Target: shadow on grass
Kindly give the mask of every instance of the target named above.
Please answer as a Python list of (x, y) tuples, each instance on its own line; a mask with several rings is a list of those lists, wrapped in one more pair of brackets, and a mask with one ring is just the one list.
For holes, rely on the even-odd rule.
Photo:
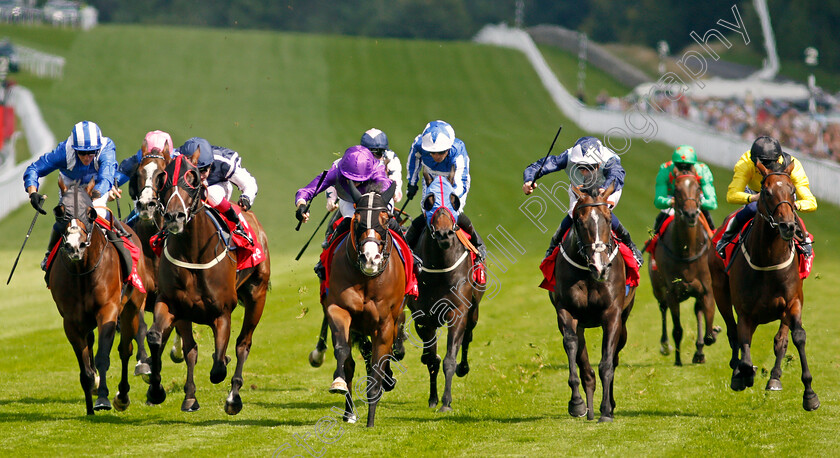
[(28, 397), (17, 399), (4, 399), (0, 400), (0, 406), (16, 404), (38, 405), (55, 404), (77, 404), (81, 401), (83, 404), (84, 400), (84, 395), (80, 393), (80, 400), (64, 398), (51, 398), (47, 397), (43, 398), (38, 398)]
[(208, 426), (220, 425), (233, 426), (259, 426), (264, 427), (287, 426), (309, 426), (313, 424), (312, 419), (291, 419), (285, 420), (263, 419), (241, 419), (237, 417), (227, 417), (219, 419), (192, 421), (188, 419), (133, 418), (117, 413), (105, 413), (89, 416), (83, 414), (84, 408), (82, 405), (77, 414), (71, 412), (67, 415), (53, 415), (41, 413), (28, 413), (0, 412), (0, 423), (13, 422), (23, 422), (30, 423), (75, 420), (86, 422), (92, 424), (113, 424), (133, 426), (177, 425)]

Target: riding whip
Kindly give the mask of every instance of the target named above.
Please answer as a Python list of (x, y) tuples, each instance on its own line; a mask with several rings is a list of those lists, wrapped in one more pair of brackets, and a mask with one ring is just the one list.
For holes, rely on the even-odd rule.
[[(115, 197), (118, 213), (118, 219), (122, 220), (121, 212), (119, 196), (118, 192), (116, 192), (115, 193)], [(119, 192), (117, 179), (115, 177), (114, 184), (114, 186)]]
[(302, 248), (294, 260), (299, 260), (302, 255), (307, 248), (326, 220), (330, 213), (331, 212), (327, 212), (324, 216), (319, 224), (304, 246)]
[[(327, 174), (329, 170), (324, 170), (315, 189), (315, 193), (317, 193)], [(311, 200), (305, 204), (303, 214), (308, 213), (311, 204)], [(294, 230), (299, 231), (303, 220), (300, 220)], [(311, 242), (311, 237), (310, 240)], [(308, 241), (307, 244), (308, 246)]]
[(558, 138), (563, 126), (561, 125), (558, 130), (546, 155), (544, 158), (540, 167), (536, 173), (532, 182), (532, 186), (534, 186), (544, 165), (552, 151), (557, 139)]
[[(12, 268), (6, 284), (9, 284), (17, 265), (22, 252), (30, 236), (35, 224), (39, 214), (39, 213), (36, 209), (34, 218), (33, 218), (22, 245), (20, 250), (16, 258)], [(44, 196), (45, 200), (47, 196)]]

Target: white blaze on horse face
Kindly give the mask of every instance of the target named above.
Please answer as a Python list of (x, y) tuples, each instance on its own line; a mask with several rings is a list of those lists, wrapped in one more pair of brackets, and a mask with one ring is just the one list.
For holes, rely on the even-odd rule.
[[(372, 274), (378, 271), (383, 256), (379, 252), (379, 245), (373, 241), (366, 241), (362, 247), (362, 253), (366, 262), (363, 269), (366, 274)], [(376, 235), (373, 230), (367, 230), (363, 237), (368, 237), (368, 233), (372, 237)]]
[(70, 254), (71, 259), (77, 260), (81, 258), (82, 246), (82, 240), (81, 229), (76, 218), (72, 220), (65, 236), (66, 245), (73, 251)]
[(594, 207), (591, 211), (591, 218), (595, 227), (595, 240), (592, 247), (593, 251), (592, 261), (596, 270), (599, 274), (604, 270), (605, 266), (603, 260), (606, 250), (598, 250), (605, 244), (600, 240), (599, 216)]
[(144, 186), (138, 199), (138, 201), (148, 204), (152, 202), (155, 197), (152, 185), (152, 180), (154, 173), (157, 169), (157, 165), (155, 162), (151, 162), (143, 167), (146, 174), (146, 178)]

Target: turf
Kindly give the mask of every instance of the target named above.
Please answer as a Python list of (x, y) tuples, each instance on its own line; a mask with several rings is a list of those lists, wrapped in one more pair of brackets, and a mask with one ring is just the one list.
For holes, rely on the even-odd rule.
[[(269, 455), (289, 444), (279, 455), (308, 454), (300, 445), (306, 436), (314, 454), (339, 455), (655, 455), (824, 455), (836, 449), (840, 371), (835, 294), (840, 262), (830, 254), (838, 241), (834, 227), (840, 212), (827, 204), (804, 218), (817, 239), (814, 273), (806, 283), (805, 325), (808, 332), (809, 362), (823, 407), (812, 413), (803, 412), (798, 356), (791, 346), (780, 393), (762, 390), (772, 364), (773, 325), (759, 327), (752, 353), (759, 370), (755, 387), (739, 394), (729, 390), (728, 350), (722, 341), (707, 349), (707, 364), (674, 367), (672, 357), (659, 356), (660, 316), (645, 273), (629, 324), (629, 341), (616, 374), (616, 422), (607, 426), (568, 417), (568, 366), (554, 312), (539, 284), (538, 263), (549, 236), (522, 216), (521, 169), (543, 156), (559, 124), (565, 125), (556, 153), (584, 132), (558, 113), (523, 56), (513, 51), (467, 43), (408, 41), (203, 29), (109, 26), (62, 36), (65, 44), (53, 43), (28, 29), (3, 26), (2, 34), (34, 41), (68, 58), (63, 79), (38, 85), (36, 95), (48, 123), (60, 139), (78, 119), (94, 119), (117, 144), (119, 159), (136, 151), (146, 130), (167, 129), (178, 143), (195, 134), (238, 150), (262, 188), (253, 208), (268, 231), (272, 260), (272, 290), (245, 369), (244, 411), (229, 418), (221, 409), (229, 382), (214, 386), (208, 381), (212, 332), (198, 326), (200, 355), (195, 378), (202, 410), (188, 415), (179, 411), (185, 368), (164, 360), (163, 380), (169, 396), (161, 407), (144, 406), (146, 384), (133, 378), (130, 410), (86, 417), (75, 359), (62, 331), (61, 321), (38, 268), (52, 217), (41, 217), (0, 304), (0, 346), (7, 356), (0, 360), (0, 434), (8, 454), (35, 455), (151, 454), (156, 455)], [(387, 131), (393, 149), (404, 158), (412, 139), (428, 121), (440, 118), (450, 121), (471, 152), (473, 184), (467, 211), (481, 232), (502, 241), (503, 230), (524, 247), (491, 266), (493, 297), (484, 300), (471, 354), (471, 374), (453, 383), (453, 413), (443, 414), (427, 409), (428, 374), (411, 345), (395, 389), (380, 402), (375, 429), (345, 424), (330, 445), (313, 439), (320, 420), (335, 418), (330, 409), (341, 401), (327, 392), (335, 360), (329, 354), (323, 368), (311, 369), (306, 361), (320, 323), (317, 284), (311, 270), (316, 254), (314, 243), (300, 263), (292, 259), (315, 227), (294, 231), (293, 194), (373, 125)], [(640, 244), (657, 213), (652, 204), (656, 166), (671, 155), (666, 145), (636, 141), (622, 160), (628, 171), (627, 186), (617, 212)], [(24, 206), (0, 222), (0, 255), (10, 267), (34, 212)], [(692, 353), (695, 328), (689, 304), (683, 305), (684, 356)], [(599, 331), (589, 331), (589, 348), (594, 362), (600, 358)], [(713, 167), (721, 200), (731, 172)], [(114, 350), (109, 382), (115, 394), (119, 363)], [(563, 214), (553, 210), (542, 222), (556, 228)], [(55, 203), (55, 182), (47, 179), (48, 206)], [(734, 207), (725, 204), (714, 213), (718, 221)], [(317, 199), (312, 216), (318, 219), (324, 210)], [(234, 331), (241, 321), (241, 311), (235, 312)], [(490, 242), (490, 253), (500, 253), (500, 247)]]

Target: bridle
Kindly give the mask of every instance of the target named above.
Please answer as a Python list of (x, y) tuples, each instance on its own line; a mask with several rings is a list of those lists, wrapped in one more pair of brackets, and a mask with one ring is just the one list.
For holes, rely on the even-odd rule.
[(767, 177), (774, 175), (781, 175), (790, 178), (789, 174), (782, 172), (771, 172), (763, 177), (761, 184), (762, 188), (759, 194), (759, 199), (765, 208), (765, 212), (762, 212), (760, 208), (757, 208), (758, 213), (773, 229), (777, 229), (780, 223), (774, 218), (777, 210), (781, 205), (786, 204), (790, 205), (795, 216), (794, 221), (798, 220), (795, 202), (789, 199), (782, 200), (775, 205), (770, 212), (766, 210), (770, 207), (768, 192), (764, 192), (768, 189), (764, 185)]
[[(151, 203), (155, 211), (158, 212), (163, 213), (164, 209), (163, 205), (158, 196), (157, 191), (154, 186), (154, 182), (153, 177), (147, 177), (143, 187), (137, 191), (138, 198), (142, 195), (145, 190), (149, 189), (155, 193), (155, 197)], [(147, 159), (160, 159), (165, 161), (165, 157), (158, 154), (147, 154), (142, 157), (137, 169), (136, 175), (139, 182), (139, 174), (141, 169), (143, 169), (142, 163)], [(161, 169), (160, 172), (165, 174), (165, 170)]]
[[(675, 182), (680, 179), (686, 177), (693, 178), (699, 185), (700, 178), (697, 174), (685, 173), (675, 177), (673, 180)], [(693, 197), (686, 197), (681, 199), (682, 203), (693, 201), (696, 205), (699, 212), (700, 206), (701, 208), (701, 203), (700, 199)], [(680, 206), (674, 205), (674, 210), (675, 214), (679, 214), (680, 216), (685, 218), (689, 218), (688, 213)], [(675, 199), (675, 203), (676, 205), (676, 197)]]
[[(68, 243), (67, 236), (73, 234), (77, 234), (83, 230), (86, 232), (85, 240), (79, 243), (79, 248), (83, 253), (91, 244), (93, 232), (96, 228), (96, 221), (86, 221), (87, 217), (83, 219), (75, 213), (79, 212), (79, 187), (75, 184), (73, 193), (74, 203), (74, 213), (66, 225), (61, 235), (62, 241), (60, 248), (61, 252), (68, 253), (64, 245)], [(62, 264), (66, 271), (72, 275), (77, 276), (83, 276), (92, 273), (100, 264), (104, 257), (104, 253), (107, 247), (107, 242), (103, 245), (96, 262), (92, 268), (85, 272), (79, 273), (71, 271), (62, 257)], [(76, 220), (84, 226), (81, 227), (76, 224), (69, 224)], [(66, 212), (66, 205), (63, 210)]]
[[(610, 235), (608, 244), (602, 241), (593, 242), (590, 247), (594, 255), (610, 252), (606, 265), (606, 267), (611, 266), (612, 262), (619, 251), (618, 246)], [(579, 232), (580, 220), (577, 216), (577, 210), (573, 219), (573, 225), (572, 229), (576, 239), (578, 247), (577, 251), (579, 255), (588, 264), (592, 262), (592, 258), (586, 251), (587, 246), (583, 242)], [(563, 257), (572, 265), (582, 270), (589, 271), (588, 267), (577, 263), (568, 256), (563, 248), (562, 242), (559, 246)], [(581, 208), (604, 206), (608, 206), (608, 202), (594, 202), (592, 203), (577, 204), (576, 209)]]
[[(164, 171), (164, 186), (159, 190), (163, 193), (171, 188), (179, 188), (185, 191), (192, 200), (188, 206), (180, 193), (173, 189), (172, 193), (167, 200), (164, 209), (168, 208), (170, 203), (177, 198), (185, 212), (186, 218), (185, 225), (188, 224), (203, 206), (203, 202), (200, 197), (204, 189), (204, 185), (199, 172), (197, 168), (188, 162), (184, 156), (180, 155), (173, 161), (175, 165), (172, 180), (170, 181), (166, 171)], [(198, 185), (194, 186), (190, 185), (185, 178), (187, 173), (192, 171), (196, 174)], [(186, 170), (182, 175), (180, 172), (181, 166), (186, 162)]]
[[(350, 242), (352, 249), (356, 254), (356, 258), (355, 263), (358, 269), (367, 276), (371, 277), (375, 277), (381, 274), (387, 266), (391, 251), (393, 241), (388, 229), (382, 226), (379, 222), (378, 214), (382, 212), (388, 213), (387, 207), (383, 206), (374, 206), (373, 201), (374, 193), (368, 193), (361, 198), (368, 197), (366, 206), (357, 206), (354, 213), (359, 216), (359, 222), (365, 214), (364, 224), (354, 221), (350, 226)], [(371, 242), (375, 243), (382, 257), (380, 265), (378, 269), (371, 273), (365, 272), (363, 257), (359, 251), (360, 247)], [(355, 231), (357, 224), (361, 224), (364, 229), (363, 234), (372, 231), (380, 235), (380, 238), (369, 235), (362, 239), (357, 241)], [(350, 256), (350, 250), (346, 250), (349, 262), (354, 262)]]

